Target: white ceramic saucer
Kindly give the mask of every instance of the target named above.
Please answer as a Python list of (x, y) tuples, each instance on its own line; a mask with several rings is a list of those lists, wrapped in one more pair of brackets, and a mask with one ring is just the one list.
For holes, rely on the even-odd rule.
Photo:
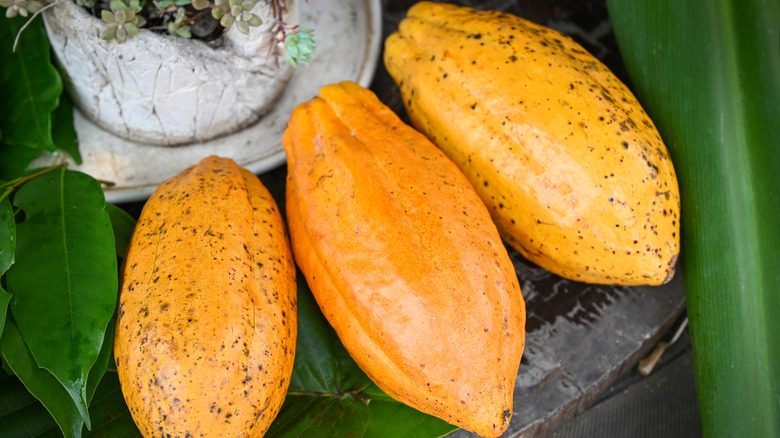
[(291, 111), (295, 106), (316, 96), (321, 86), (350, 79), (368, 88), (373, 78), (380, 51), (381, 35), (381, 0), (310, 0), (300, 10), (300, 27), (313, 29), (316, 45), (313, 59), (306, 64), (298, 66), (284, 93), (271, 110), (257, 123), (239, 132), (202, 143), (172, 147), (168, 147), (137, 143), (120, 138), (102, 129), (82, 115), (78, 110), (74, 110), (74, 122), (83, 163), (77, 166), (66, 154), (43, 156), (35, 162), (34, 166), (44, 166), (69, 161), (69, 168), (82, 171), (99, 180), (113, 183), (104, 187), (106, 201), (115, 203), (147, 199), (159, 184), (209, 155), (217, 155), (234, 159), (238, 164), (258, 174), (283, 164), (285, 159), (281, 138)]

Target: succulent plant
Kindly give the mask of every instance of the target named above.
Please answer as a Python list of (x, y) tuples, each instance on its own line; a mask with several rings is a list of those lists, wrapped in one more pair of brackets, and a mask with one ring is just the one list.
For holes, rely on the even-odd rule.
[[(220, 22), (209, 25), (223, 29), (235, 26), (241, 33), (250, 34), (250, 28), (260, 26), (264, 21), (253, 11), (259, 0), (73, 0), (79, 5), (99, 15), (107, 25), (100, 37), (107, 41), (113, 40), (120, 44), (138, 33), (139, 29), (151, 23), (148, 28), (154, 31), (164, 32), (184, 38), (209, 38), (211, 30), (202, 31), (203, 26), (196, 26), (202, 22), (204, 12)], [(285, 59), (294, 67), (311, 59), (314, 48), (314, 41), (311, 30), (287, 26), (283, 21), (283, 12), (291, 0), (263, 0), (271, 2), (277, 21), (272, 30), (278, 43), (272, 53), (275, 57), (284, 54)], [(0, 0), (0, 7), (6, 8), (6, 16), (10, 18), (20, 15), (26, 17), (59, 2), (71, 0)]]
[(19, 15), (26, 18), (30, 13), (34, 13), (43, 8), (43, 4), (37, 1), (19, 0), (0, 0), (0, 6), (7, 8), (5, 14), (9, 19)]
[(284, 41), (285, 47), (285, 57), (290, 64), (294, 67), (299, 63), (306, 63), (312, 58), (315, 46), (315, 40), (314, 40), (311, 29), (301, 29), (294, 33), (286, 36)]
[(112, 0), (110, 4), (110, 10), (101, 10), (101, 18), (109, 25), (101, 35), (101, 39), (108, 40), (114, 39), (119, 43), (123, 43), (128, 36), (135, 36), (138, 32), (138, 28), (143, 26), (147, 22), (142, 16), (137, 14), (142, 8), (138, 0), (129, 0), (128, 4), (122, 0)]
[(187, 38), (191, 38), (190, 26), (184, 23), (186, 18), (187, 18), (186, 11), (183, 7), (178, 7), (174, 20), (168, 24), (168, 29), (169, 33), (182, 37)]

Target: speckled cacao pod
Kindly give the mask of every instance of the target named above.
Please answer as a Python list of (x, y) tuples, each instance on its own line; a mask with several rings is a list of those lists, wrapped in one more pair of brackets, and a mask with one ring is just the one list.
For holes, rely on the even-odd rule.
[(284, 401), (292, 370), (297, 332), (295, 271), (284, 223), (273, 199), (257, 177), (228, 159), (209, 157), (162, 184), (144, 206), (128, 248), (123, 274), (115, 337), (115, 358), (122, 390), (133, 418), (145, 437), (195, 437), (200, 436), (261, 437), (269, 427)]
[(390, 396), (417, 409), (484, 436), (498, 436), (506, 429), (512, 412), (514, 385), (524, 345), (525, 308), (514, 267), (486, 208), (466, 178), (451, 161), (423, 135), (406, 125), (372, 93), (356, 84), (347, 82), (324, 87), (316, 98), (295, 108), (283, 137), (288, 163), (286, 211), (294, 255), (319, 305), (351, 356), (374, 382)]
[(674, 169), (665, 146), (654, 125), (631, 92), (611, 71), (572, 39), (556, 31), (509, 14), (427, 2), (414, 5), (398, 28), (385, 42), (385, 66), (399, 86), (411, 121), (460, 167), (485, 201), (504, 239), (532, 261), (557, 274), (577, 281), (631, 285), (659, 285), (672, 278), (679, 249), (679, 193)]

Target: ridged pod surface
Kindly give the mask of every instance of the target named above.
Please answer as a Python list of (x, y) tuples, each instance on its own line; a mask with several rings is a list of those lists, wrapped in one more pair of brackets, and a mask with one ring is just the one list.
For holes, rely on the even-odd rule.
[(284, 401), (292, 370), (297, 332), (295, 268), (284, 223), (272, 197), (256, 176), (228, 159), (209, 157), (162, 184), (145, 204), (130, 242), (125, 262), (115, 335), (115, 359), (123, 393), (133, 418), (145, 437), (195, 437), (200, 436), (261, 437), (269, 427)]
[(468, 177), (488, 207), (503, 237), (528, 259), (561, 276), (584, 282), (632, 285), (658, 285), (671, 280), (679, 250), (679, 194), (676, 176), (667, 149), (653, 124), (629, 89), (610, 70), (573, 40), (556, 31), (509, 14), (427, 2), (412, 6), (397, 30), (385, 41), (385, 66), (399, 86), (411, 121), (448, 155)]
[(512, 412), (514, 384), (524, 345), (525, 308), (516, 273), (487, 210), (466, 178), (450, 160), (421, 134), (405, 124), (370, 91), (352, 82), (323, 86), (318, 97), (295, 108), (283, 137), (288, 163), (286, 209), (294, 256), (323, 312), (354, 360), (380, 388), (397, 400), (482, 436), (498, 436), (506, 429)]

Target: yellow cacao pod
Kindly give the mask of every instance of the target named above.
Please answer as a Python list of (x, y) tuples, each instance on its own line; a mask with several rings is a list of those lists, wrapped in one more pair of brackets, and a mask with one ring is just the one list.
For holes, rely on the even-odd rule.
[(286, 210), (294, 256), (322, 311), (355, 361), (380, 388), (397, 400), (463, 428), (490, 437), (502, 434), (511, 418), (514, 384), (524, 345), (525, 308), (516, 273), (487, 210), (466, 178), (450, 160), (421, 134), (405, 124), (370, 91), (354, 83), (346, 82), (322, 87), (318, 97), (295, 108), (283, 137), (288, 163)]
[(145, 437), (218, 437), (262, 437), (283, 404), (292, 371), (297, 331), (295, 270), (284, 223), (272, 197), (256, 176), (228, 159), (209, 157), (162, 184), (145, 204), (129, 245), (124, 267), (115, 335), (115, 358), (122, 391), (133, 418)]
[(504, 239), (528, 259), (561, 276), (584, 282), (632, 285), (665, 283), (672, 278), (679, 249), (679, 193), (675, 173), (667, 150), (654, 125), (630, 91), (610, 70), (573, 40), (560, 33), (509, 14), (423, 1), (413, 6), (385, 44), (384, 61), (388, 71), (399, 86), (410, 120), (461, 168), (486, 203)]

